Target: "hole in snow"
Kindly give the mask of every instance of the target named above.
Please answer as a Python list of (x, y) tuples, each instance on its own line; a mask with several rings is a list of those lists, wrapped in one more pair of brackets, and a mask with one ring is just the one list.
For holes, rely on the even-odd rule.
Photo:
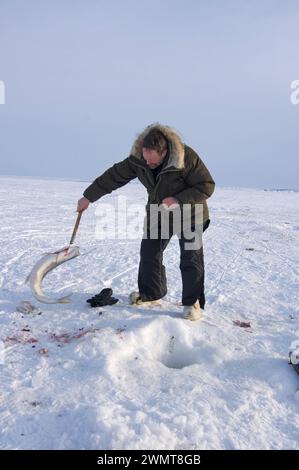
[(200, 363), (198, 356), (198, 351), (196, 348), (192, 348), (185, 345), (177, 343), (174, 336), (171, 336), (169, 342), (168, 348), (158, 359), (162, 364), (169, 368), (178, 369), (182, 369), (189, 366)]

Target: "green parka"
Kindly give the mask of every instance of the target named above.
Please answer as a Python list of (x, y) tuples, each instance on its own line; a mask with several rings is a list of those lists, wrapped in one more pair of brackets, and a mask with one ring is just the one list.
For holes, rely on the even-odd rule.
[[(115, 164), (100, 176), (85, 190), (83, 194), (90, 202), (94, 202), (103, 196), (125, 185), (133, 179), (137, 177), (147, 190), (148, 194), (148, 204), (161, 204), (164, 198), (169, 197), (174, 197), (182, 204), (203, 204), (203, 221), (205, 222), (209, 217), (208, 207), (206, 201), (213, 193), (215, 186), (214, 180), (207, 168), (194, 150), (190, 147), (183, 143), (177, 132), (170, 127), (159, 124), (152, 124), (145, 129), (137, 138), (134, 143), (129, 156), (121, 162)], [(154, 128), (160, 130), (168, 141), (168, 154), (164, 161), (161, 171), (158, 175), (156, 182), (151, 171), (143, 157), (142, 152), (142, 142), (147, 133)]]

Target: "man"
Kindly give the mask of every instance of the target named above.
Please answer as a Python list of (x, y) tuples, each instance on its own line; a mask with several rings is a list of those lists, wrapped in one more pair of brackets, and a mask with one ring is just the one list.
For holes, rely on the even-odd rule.
[[(134, 143), (128, 158), (115, 164), (95, 180), (84, 192), (84, 196), (78, 202), (77, 211), (83, 211), (88, 208), (90, 203), (115, 190), (137, 177), (146, 188), (148, 193), (147, 216), (152, 205), (162, 205), (167, 208), (182, 207), (188, 203), (194, 209), (199, 203), (202, 208), (202, 232), (208, 227), (210, 221), (206, 199), (210, 197), (214, 190), (215, 184), (207, 168), (193, 149), (183, 143), (177, 132), (167, 126), (157, 123), (149, 126), (138, 136)], [(170, 231), (169, 237), (163, 238), (160, 231), (157, 237), (144, 237), (141, 243), (138, 283), (139, 291), (131, 293), (130, 300), (138, 305), (155, 303), (165, 295), (167, 291), (165, 271), (163, 264), (163, 253), (174, 231)], [(193, 321), (199, 319), (205, 304), (204, 285), (204, 260), (202, 243), (195, 249), (186, 249), (186, 243), (187, 239), (182, 231), (179, 238), (180, 250), (180, 266), (183, 287), (182, 292), (182, 303), (184, 307), (183, 317)], [(191, 226), (195, 227), (195, 216), (193, 210), (191, 219)]]

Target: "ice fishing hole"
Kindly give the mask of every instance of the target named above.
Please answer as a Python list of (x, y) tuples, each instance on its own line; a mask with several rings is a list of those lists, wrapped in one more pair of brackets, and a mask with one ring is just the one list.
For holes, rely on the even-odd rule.
[(165, 366), (172, 369), (182, 369), (200, 363), (199, 356), (199, 352), (197, 348), (191, 348), (191, 347), (175, 341), (174, 336), (171, 336), (166, 351), (158, 357), (159, 362), (160, 362)]

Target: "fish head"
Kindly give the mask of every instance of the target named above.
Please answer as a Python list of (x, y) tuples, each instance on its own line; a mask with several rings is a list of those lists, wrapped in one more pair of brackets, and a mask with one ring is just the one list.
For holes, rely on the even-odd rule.
[(74, 245), (70, 245), (70, 246), (65, 247), (55, 253), (57, 256), (57, 264), (67, 261), (80, 255), (79, 247)]

